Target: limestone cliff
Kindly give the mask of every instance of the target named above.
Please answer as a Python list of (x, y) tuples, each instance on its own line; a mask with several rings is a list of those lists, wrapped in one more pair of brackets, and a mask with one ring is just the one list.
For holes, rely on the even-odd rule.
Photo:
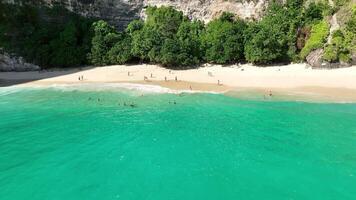
[(31, 71), (40, 70), (40, 68), (39, 66), (28, 63), (21, 57), (16, 57), (18, 56), (11, 55), (3, 51), (4, 50), (0, 48), (0, 72), (17, 71)]
[(250, 0), (174, 0), (145, 0), (144, 3), (145, 6), (151, 5), (160, 6), (172, 6), (179, 10), (183, 11), (187, 15), (192, 18), (202, 20), (207, 22), (220, 14), (225, 11), (233, 13), (237, 15), (243, 19), (258, 19), (262, 16), (263, 12), (268, 5), (268, 1), (262, 0), (258, 0), (254, 1)]
[(130, 21), (144, 16), (145, 7), (152, 5), (153, 6), (172, 6), (182, 11), (191, 18), (202, 20), (206, 22), (212, 19), (225, 11), (233, 13), (244, 19), (249, 18), (260, 18), (268, 3), (268, 0), (1, 0), (10, 3), (18, 3), (22, 1), (37, 3), (43, 3), (50, 6), (57, 5), (61, 5), (74, 12), (87, 17), (93, 17), (106, 20), (107, 21), (119, 28), (125, 27)]

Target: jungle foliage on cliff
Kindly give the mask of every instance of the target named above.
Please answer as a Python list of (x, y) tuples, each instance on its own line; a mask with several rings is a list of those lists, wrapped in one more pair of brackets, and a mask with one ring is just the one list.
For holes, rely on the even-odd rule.
[[(0, 4), (0, 47), (25, 57), (29, 61), (45, 67), (65, 67), (89, 64), (99, 65), (122, 64), (136, 62), (143, 62), (158, 63), (170, 68), (180, 68), (193, 67), (203, 63), (227, 64), (241, 62), (249, 62), (262, 65), (280, 62), (296, 62), (303, 61), (312, 50), (325, 46), (329, 28), (326, 18), (335, 11), (326, 2), (321, 1), (304, 6), (303, 0), (288, 0), (283, 4), (271, 2), (263, 19), (256, 21), (244, 21), (229, 13), (224, 13), (218, 18), (206, 24), (197, 20), (191, 20), (181, 12), (169, 7), (148, 7), (146, 11), (147, 17), (146, 21), (138, 20), (132, 21), (123, 31), (119, 31), (114, 27), (102, 20), (97, 21), (86, 19), (64, 10), (59, 7), (47, 8), (43, 7), (39, 8), (30, 5), (16, 6), (4, 4)], [(342, 45), (337, 44), (340, 37), (349, 40), (356, 34), (352, 31), (344, 32), (341, 37), (339, 33), (333, 40), (334, 44), (329, 51), (346, 60), (350, 58), (350, 53), (346, 54)], [(351, 21), (347, 30), (354, 30), (355, 24)], [(334, 60), (335, 55), (325, 55), (327, 59)]]
[[(240, 62), (249, 62), (257, 64), (268, 64), (276, 62), (283, 62), (300, 61), (306, 57), (300, 53), (307, 42), (310, 32), (303, 34), (299, 33), (305, 27), (311, 27), (315, 24), (323, 22), (325, 15), (330, 14), (330, 9), (325, 3), (311, 4), (304, 8), (302, 0), (288, 0), (285, 4), (271, 3), (263, 19), (256, 22), (246, 22), (229, 13), (224, 13), (218, 18), (205, 25), (200, 21), (190, 20), (180, 12), (170, 7), (147, 7), (147, 21), (133, 21), (124, 32), (119, 32), (102, 20), (94, 24), (94, 29), (105, 27), (105, 31), (95, 31), (92, 47), (91, 60), (94, 64), (101, 65), (123, 63), (135, 61), (159, 63), (169, 67), (177, 67), (192, 66), (206, 62), (210, 63), (225, 64)], [(111, 59), (109, 55), (114, 47), (118, 59)], [(107, 42), (105, 37), (117, 38), (117, 42)], [(97, 55), (98, 47), (103, 54)], [(313, 50), (313, 46), (307, 50)], [(106, 31), (107, 35), (103, 36)]]
[(50, 8), (43, 6), (34, 6), (30, 3), (24, 3), (20, 6), (0, 3), (0, 47), (10, 52), (24, 57), (29, 62), (45, 67), (68, 67), (88, 64), (87, 55), (91, 48), (92, 32), (92, 20), (86, 19), (68, 11), (62, 7), (56, 6)]

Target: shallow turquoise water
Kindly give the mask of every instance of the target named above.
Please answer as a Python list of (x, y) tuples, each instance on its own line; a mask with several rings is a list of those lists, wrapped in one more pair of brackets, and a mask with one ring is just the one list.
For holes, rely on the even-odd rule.
[[(44, 199), (150, 199), (154, 200), (183, 199), (317, 199), (356, 199), (356, 104), (319, 104), (313, 103), (239, 100), (221, 95), (203, 94), (187, 94), (180, 96), (172, 94), (149, 94), (142, 96), (137, 92), (64, 90), (50, 89), (28, 89), (22, 90), (0, 89), (0, 200), (27, 199), (35, 200)], [(134, 103), (137, 107), (123, 106), (123, 102), (129, 104)]]

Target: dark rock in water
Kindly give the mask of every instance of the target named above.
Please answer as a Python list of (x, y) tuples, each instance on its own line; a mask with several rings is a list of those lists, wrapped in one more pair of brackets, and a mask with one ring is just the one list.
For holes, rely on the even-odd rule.
[(318, 49), (313, 51), (306, 57), (306, 59), (308, 64), (313, 68), (321, 68), (326, 66), (323, 66), (323, 61), (322, 57), (324, 52), (323, 49)]
[(0, 71), (4, 72), (15, 71), (19, 72), (22, 71), (36, 71), (41, 69), (39, 66), (25, 62), (25, 61), (22, 57), (18, 57), (12, 56), (5, 52), (0, 51)]

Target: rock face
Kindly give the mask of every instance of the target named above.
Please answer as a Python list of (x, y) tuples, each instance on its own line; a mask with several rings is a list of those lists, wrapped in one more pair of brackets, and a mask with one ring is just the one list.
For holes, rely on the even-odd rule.
[[(145, 7), (150, 6), (172, 6), (182, 11), (192, 19), (198, 19), (207, 22), (225, 11), (233, 13), (244, 19), (250, 18), (253, 19), (257, 19), (261, 17), (265, 8), (268, 6), (268, 0), (36, 0), (35, 3), (43, 3), (50, 6), (57, 5), (62, 5), (68, 9), (83, 16), (89, 17), (93, 17), (106, 20), (117, 27), (121, 29), (134, 19), (137, 19), (144, 16)], [(12, 3), (16, 3), (20, 0), (2, 0), (3, 2)], [(26, 2), (30, 0), (22, 0)]]
[(81, 15), (87, 17), (91, 17), (105, 20), (106, 21), (120, 29), (123, 29), (128, 23), (134, 19), (140, 18), (140, 15), (144, 5), (142, 0), (42, 0), (45, 4), (50, 6), (57, 5), (61, 5), (73, 12)]
[(354, 51), (351, 57), (351, 65), (356, 65), (356, 54)]
[(1, 72), (16, 71), (33, 71), (40, 70), (40, 68), (39, 66), (28, 63), (26, 63), (22, 57), (13, 57), (8, 54), (5, 52), (0, 51), (0, 70)]
[(322, 58), (324, 51), (323, 49), (318, 49), (313, 51), (306, 57), (306, 58), (308, 65), (309, 65), (313, 68), (322, 68), (329, 69), (338, 68), (349, 67), (353, 64), (351, 63), (340, 62), (332, 63), (326, 61)]
[(207, 22), (214, 18), (218, 16), (223, 12), (230, 12), (235, 14), (243, 19), (258, 19), (262, 16), (263, 12), (268, 5), (268, 1), (264, 0), (258, 0), (254, 1), (250, 0), (239, 0), (241, 1), (233, 0), (145, 0), (144, 3), (145, 6), (153, 5), (154, 6), (172, 6), (179, 10), (183, 11), (187, 15), (191, 18), (201, 20)]
[(324, 51), (323, 49), (319, 49), (312, 51), (306, 58), (308, 64), (313, 68), (320, 68), (324, 67), (323, 64), (323, 60), (322, 58)]

